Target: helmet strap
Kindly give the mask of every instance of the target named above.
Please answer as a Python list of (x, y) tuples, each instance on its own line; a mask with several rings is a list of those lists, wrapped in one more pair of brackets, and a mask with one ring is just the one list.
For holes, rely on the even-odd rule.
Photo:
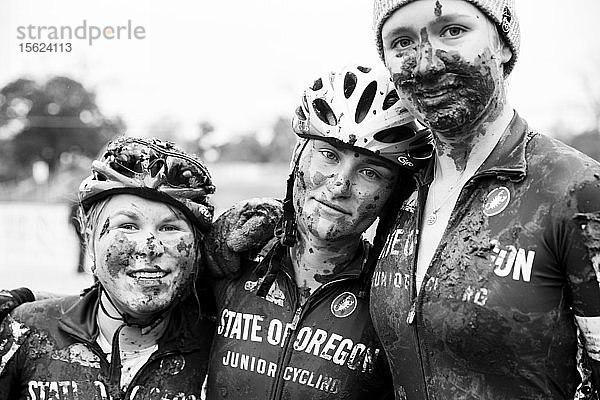
[[(104, 314), (110, 319), (122, 321), (124, 326), (136, 327), (140, 329), (142, 335), (146, 334), (156, 327), (164, 320), (166, 315), (171, 311), (178, 302), (174, 300), (173, 304), (168, 307), (164, 310), (158, 313), (146, 324), (142, 324), (132, 321), (133, 319), (130, 314), (120, 312), (116, 305), (107, 291), (99, 284), (100, 294), (100, 298), (99, 300), (100, 306)], [(103, 303), (101, 293), (103, 291), (107, 295), (105, 296), (113, 307), (120, 316), (115, 316), (110, 314)]]
[(121, 330), (128, 324), (122, 323), (116, 330), (113, 336), (112, 341), (111, 354), (111, 358), (108, 375), (109, 381), (113, 387), (120, 389), (121, 374), (122, 368), (122, 363), (120, 353), (119, 338)]
[(293, 202), (293, 192), (295, 180), (295, 175), (297, 174), (299, 167), (299, 161), (301, 156), (309, 141), (307, 138), (302, 145), (301, 149), (299, 150), (295, 159), (293, 168), (288, 177), (286, 184), (286, 196), (283, 202), (283, 209), (282, 226), (276, 230), (276, 234), (279, 238), (282, 245), (288, 247), (295, 245), (297, 239), (296, 236), (297, 225), (295, 216), (295, 212)]
[[(108, 318), (122, 322), (113, 334), (111, 346), (111, 359), (108, 374), (109, 382), (112, 387), (120, 389), (121, 376), (122, 370), (122, 363), (120, 351), (120, 334), (123, 329), (128, 326), (134, 327), (138, 327), (143, 335), (148, 333), (162, 322), (167, 314), (173, 307), (168, 307), (165, 311), (158, 314), (147, 324), (142, 325), (132, 321), (132, 317), (126, 313), (121, 313), (115, 304), (108, 292), (103, 288), (101, 284), (98, 284), (99, 292), (99, 304), (102, 311)], [(119, 315), (117, 316), (111, 314), (106, 308), (103, 301), (102, 291), (106, 294), (105, 298), (107, 298), (110, 303)]]
[(287, 182), (286, 196), (283, 202), (283, 214), (280, 241), (283, 246), (292, 247), (296, 242), (296, 227), (295, 212), (293, 204), (293, 190), (296, 168), (294, 170), (288, 177)]

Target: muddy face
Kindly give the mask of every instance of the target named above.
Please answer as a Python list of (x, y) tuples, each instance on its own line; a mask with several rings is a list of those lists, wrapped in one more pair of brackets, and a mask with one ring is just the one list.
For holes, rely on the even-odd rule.
[(436, 134), (457, 139), (478, 134), (474, 128), (487, 120), (494, 119), (505, 104), (503, 66), (511, 57), (510, 49), (502, 43), (493, 24), (478, 8), (463, 0), (420, 0), (400, 8), (385, 23), (382, 30), (385, 61), (404, 104), (429, 124)]
[(184, 295), (193, 278), (196, 251), (192, 227), (182, 214), (163, 203), (152, 201), (131, 195), (116, 195), (111, 198), (100, 214), (99, 219), (102, 229), (94, 238), (94, 248), (95, 266), (94, 273), (119, 309), (139, 319), (149, 318), (155, 313), (168, 307), (177, 298)]
[(354, 240), (372, 224), (381, 211), (392, 192), (397, 174), (396, 168), (375, 157), (367, 156), (348, 149), (339, 149), (322, 140), (311, 140), (305, 148), (300, 160), (293, 193), (299, 231), (317, 239), (329, 241), (344, 239)]

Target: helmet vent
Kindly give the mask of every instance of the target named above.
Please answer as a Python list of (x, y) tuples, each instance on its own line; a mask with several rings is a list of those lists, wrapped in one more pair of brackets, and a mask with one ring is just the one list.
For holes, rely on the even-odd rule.
[(307, 119), (303, 110), (300, 106), (296, 108), (296, 114), (301, 120), (305, 121)]
[(337, 125), (337, 119), (333, 111), (326, 101), (321, 98), (318, 98), (313, 101), (313, 107), (318, 118), (323, 122), (331, 126)]
[(372, 69), (368, 67), (358, 66), (357, 65), (357, 69), (361, 72), (365, 73), (369, 73), (371, 70)]
[(310, 88), (314, 91), (315, 91), (319, 90), (323, 88), (323, 83), (321, 78), (320, 78), (315, 81), (314, 82), (312, 87)]
[(346, 99), (350, 98), (356, 87), (357, 81), (357, 77), (354, 73), (350, 72), (347, 72), (344, 79), (344, 95)]
[(398, 102), (399, 98), (398, 94), (396, 90), (391, 90), (386, 96), (383, 103), (383, 107), (382, 107), (384, 111), (389, 109), (391, 107)]
[(427, 143), (409, 151), (410, 156), (416, 159), (426, 159), (430, 158), (433, 154), (434, 153), (434, 149), (433, 144), (429, 143)]
[(390, 128), (380, 131), (374, 134), (374, 139), (380, 142), (387, 143), (400, 143), (410, 139), (415, 136), (415, 131), (409, 127), (404, 125)]
[(165, 164), (163, 160), (157, 160), (149, 166), (149, 170), (152, 177), (156, 177), (159, 172), (163, 169), (164, 165)]
[(309, 108), (306, 96), (306, 92), (302, 97), (302, 103), (304, 107), (304, 108), (308, 110)]
[(358, 103), (355, 115), (355, 123), (361, 123), (364, 119), (368, 113), (373, 103), (377, 90), (377, 81), (372, 81), (365, 89), (358, 102)]

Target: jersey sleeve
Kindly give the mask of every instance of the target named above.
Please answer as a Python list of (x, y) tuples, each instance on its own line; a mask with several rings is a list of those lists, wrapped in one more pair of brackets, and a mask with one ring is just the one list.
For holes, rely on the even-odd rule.
[(600, 179), (581, 184), (574, 188), (571, 199), (571, 204), (575, 206), (574, 212), (567, 216), (565, 220), (566, 226), (565, 235), (562, 241), (562, 258), (561, 262), (564, 267), (568, 288), (568, 294), (579, 332), (580, 351), (578, 356), (579, 368), (583, 380), (578, 398), (585, 399), (595, 399), (600, 392)]
[(8, 315), (0, 326), (0, 377), (4, 374), (10, 361), (19, 350), (25, 341), (29, 333), (29, 328), (12, 318), (12, 316)]
[(0, 375), (0, 399), (8, 399), (15, 398), (14, 393), (18, 384), (18, 378), (16, 372), (16, 356), (11, 358)]
[(22, 376), (21, 375), (24, 349), (27, 347), (27, 342), (30, 331), (29, 328), (16, 320), (9, 314), (0, 325), (0, 399), (10, 399), (20, 397), (18, 394), (22, 383)]

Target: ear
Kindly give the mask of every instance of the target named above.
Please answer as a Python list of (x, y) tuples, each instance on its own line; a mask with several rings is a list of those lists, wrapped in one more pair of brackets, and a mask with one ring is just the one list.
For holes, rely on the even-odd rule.
[(501, 58), (502, 64), (505, 64), (512, 59), (513, 55), (512, 51), (508, 45), (503, 41), (505, 40), (501, 40)]
[(84, 231), (85, 254), (86, 258), (91, 264), (90, 268), (93, 275), (95, 276), (96, 265), (95, 248), (93, 240), (93, 231), (89, 228)]
[(490, 21), (492, 20), (487, 19), (487, 22), (490, 29), (491, 41), (491, 47), (496, 55), (500, 55), (500, 64), (504, 65), (509, 62), (512, 58), (513, 54), (511, 49), (504, 38), (500, 32), (499, 27)]
[(389, 58), (393, 57), (389, 51), (387, 53), (385, 50), (381, 50), (383, 51), (382, 55), (383, 54), (382, 60), (385, 68), (390, 72), (390, 77), (392, 73), (391, 69), (390, 64), (388, 61)]

